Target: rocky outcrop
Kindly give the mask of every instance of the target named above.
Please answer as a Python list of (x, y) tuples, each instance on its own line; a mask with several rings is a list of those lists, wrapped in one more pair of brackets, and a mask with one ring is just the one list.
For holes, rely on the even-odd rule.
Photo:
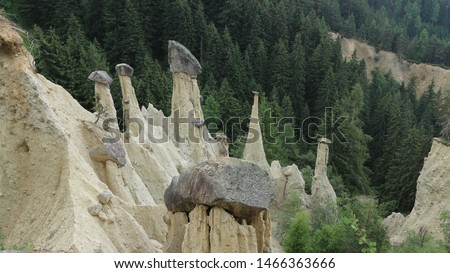
[[(355, 52), (357, 59), (365, 61), (365, 65), (368, 77), (371, 77), (371, 71), (376, 68), (378, 68), (384, 73), (391, 72), (394, 79), (407, 85), (408, 85), (411, 79), (415, 78), (419, 79), (416, 81), (417, 95), (419, 96), (427, 90), (431, 83), (434, 83), (435, 90), (446, 89), (450, 84), (450, 70), (428, 64), (418, 63), (412, 63), (402, 58), (395, 53), (381, 50), (377, 50), (373, 47), (357, 40), (343, 37), (341, 37), (341, 46), (343, 57), (350, 60)], [(340, 35), (333, 33), (331, 33), (332, 38), (337, 39)]]
[(172, 111), (171, 118), (173, 125), (173, 129), (169, 130), (169, 134), (175, 145), (183, 152), (189, 155), (195, 164), (210, 159), (214, 159), (219, 156), (217, 142), (210, 136), (204, 124), (204, 118), (201, 106), (201, 97), (199, 88), (197, 82), (197, 75), (201, 73), (201, 66), (195, 57), (182, 45), (174, 41), (169, 41), (169, 62), (173, 78)]
[(328, 179), (327, 174), (327, 170), (329, 147), (330, 141), (324, 138), (319, 140), (317, 151), (316, 164), (311, 189), (311, 195), (308, 195), (305, 190), (305, 182), (301, 172), (295, 164), (282, 168), (278, 161), (273, 161), (270, 169), (275, 187), (276, 197), (271, 208), (273, 211), (277, 211), (282, 208), (285, 199), (291, 194), (296, 192), (299, 194), (301, 202), (301, 206), (307, 209), (320, 207), (330, 209), (334, 211), (337, 207), (336, 199), (337, 199), (335, 192)]
[(185, 231), (183, 240), (182, 245), (182, 252), (187, 253), (207, 253), (211, 252), (210, 235), (210, 230), (208, 214), (208, 207), (201, 205), (197, 205), (189, 214), (189, 223), (185, 227)]
[(168, 229), (166, 246), (165, 248), (165, 252), (172, 253), (182, 253), (182, 246), (185, 235), (185, 228), (188, 223), (188, 215), (183, 212), (169, 212), (164, 216), (164, 220), (167, 225)]
[(270, 168), (268, 163), (266, 157), (263, 145), (263, 137), (261, 131), (259, 120), (259, 95), (257, 92), (253, 92), (254, 96), (254, 104), (253, 102), (252, 110), (249, 127), (249, 131), (247, 137), (247, 141), (244, 150), (243, 155), (243, 159), (254, 163), (258, 165), (265, 170), (269, 172)]
[[(172, 113), (168, 118), (150, 104), (147, 108), (139, 108), (132, 82), (133, 68), (126, 64), (117, 64), (116, 69), (121, 84), (125, 131), (121, 134), (109, 86), (113, 82), (105, 71), (94, 71), (88, 78), (94, 82), (97, 115), (82, 108), (63, 87), (53, 84), (37, 73), (31, 55), (24, 49), (22, 39), (6, 20), (0, 17), (0, 132), (0, 227), (5, 237), (5, 245), (25, 245), (30, 243), (49, 251), (82, 252), (161, 252), (164, 248), (168, 252), (271, 252), (271, 217), (268, 209), (275, 194), (263, 148), (258, 118), (258, 93), (255, 97), (250, 127), (255, 141), (247, 140), (245, 157), (255, 163), (228, 158), (228, 143), (225, 136), (217, 136), (217, 141), (212, 138), (205, 127), (196, 77), (202, 71), (199, 63), (185, 47), (173, 41), (169, 43), (169, 56), (173, 80)], [(298, 168), (294, 165), (281, 171), (285, 181), (280, 184), (280, 197), (292, 190), (302, 190), (303, 184)], [(171, 185), (166, 202), (169, 212), (164, 204), (164, 190), (170, 185), (172, 178), (180, 176)]]
[(335, 192), (328, 179), (327, 174), (327, 168), (329, 152), (328, 144), (332, 143), (327, 139), (320, 139), (318, 144), (317, 151), (317, 155), (316, 162), (312, 184), (311, 191), (311, 200), (312, 206), (319, 207), (329, 207), (335, 210), (337, 206), (336, 199), (337, 198)]
[(305, 182), (303, 178), (302, 174), (298, 168), (295, 164), (283, 168), (278, 161), (273, 161), (271, 165), (271, 172), (273, 179), (275, 187), (276, 197), (273, 203), (272, 209), (276, 210), (282, 208), (284, 201), (289, 195), (296, 192), (300, 195), (302, 206), (306, 208), (310, 208), (310, 196), (307, 195), (305, 189)]
[(249, 218), (267, 208), (274, 199), (274, 188), (267, 172), (252, 163), (234, 158), (222, 158), (215, 161), (207, 161), (181, 173), (180, 176), (173, 179), (171, 184), (165, 192), (165, 204), (170, 211), (176, 212), (180, 211), (189, 212), (198, 204), (202, 204), (211, 207), (218, 206), (225, 209), (235, 216), (241, 218)]
[(235, 220), (233, 216), (226, 212), (223, 208), (217, 207), (212, 207), (209, 217), (210, 233), (210, 238), (211, 252), (215, 253), (220, 252), (234, 253), (239, 252), (258, 252), (257, 243), (256, 232), (255, 228), (249, 225), (244, 220), (244, 224), (240, 224)]
[(169, 228), (167, 243), (165, 250), (167, 252), (200, 253), (228, 253), (271, 252), (271, 225), (269, 212), (266, 210), (253, 216), (250, 220), (243, 219), (239, 221), (225, 209), (216, 206), (212, 207), (202, 205), (198, 205), (188, 214), (185, 212), (167, 213), (165, 218)]
[[(182, 172), (179, 177), (174, 178), (171, 184), (165, 192), (165, 204), (170, 212), (166, 216), (169, 227), (169, 233), (168, 238), (173, 238), (167, 246), (167, 250), (177, 250), (181, 248), (183, 252), (269, 252), (271, 248), (271, 226), (270, 215), (267, 209), (274, 198), (274, 189), (268, 173), (253, 163), (229, 157), (223, 157), (214, 161), (207, 161)], [(180, 235), (170, 233), (176, 216), (181, 214), (185, 216), (177, 216), (189, 221), (181, 233), (178, 229), (178, 234), (185, 234), (180, 247)]]
[[(98, 116), (85, 110), (62, 87), (50, 82), (36, 72), (33, 59), (23, 46), (22, 39), (6, 20), (0, 16), (0, 110), (0, 228), (5, 238), (5, 246), (31, 244), (52, 251), (79, 252), (161, 252), (168, 229), (162, 218), (168, 211), (163, 204), (163, 193), (173, 177), (179, 175), (179, 171), (191, 165), (191, 155), (179, 150), (171, 140), (158, 142), (154, 139), (150, 140), (149, 131), (163, 132), (157, 124), (149, 124), (139, 109), (131, 81), (132, 68), (126, 65), (119, 65), (117, 69), (121, 83), (125, 109), (128, 117), (126, 140), (118, 129), (116, 113), (109, 89), (111, 78), (103, 71), (95, 71), (88, 78), (94, 81)], [(105, 120), (113, 119), (113, 125), (105, 127)], [(133, 125), (134, 120), (143, 121)], [(155, 116), (157, 112), (147, 113)]]
[(443, 212), (450, 211), (450, 202), (447, 201), (450, 199), (450, 147), (444, 143), (439, 139), (434, 139), (433, 144), (428, 156), (425, 160), (424, 165), (417, 182), (417, 189), (415, 203), (413, 209), (409, 215), (405, 217), (399, 213), (393, 213), (384, 220), (384, 225), (387, 229), (390, 239), (392, 245), (401, 245), (410, 231), (417, 232), (424, 230), (433, 236), (438, 239), (443, 239), (443, 235), (441, 227), (441, 221), (440, 217)]

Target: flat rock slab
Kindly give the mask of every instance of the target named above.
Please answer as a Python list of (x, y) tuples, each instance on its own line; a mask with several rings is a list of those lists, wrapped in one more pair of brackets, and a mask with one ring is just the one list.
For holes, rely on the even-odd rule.
[(170, 68), (171, 73), (185, 73), (192, 76), (196, 76), (202, 73), (202, 67), (198, 61), (186, 47), (176, 41), (170, 40), (168, 48), (168, 57)]
[(118, 164), (119, 167), (123, 167), (126, 163), (126, 153), (124, 148), (121, 143), (105, 143), (90, 151), (89, 156), (90, 154), (91, 160), (92, 159), (99, 162), (105, 162), (108, 160), (110, 160)]
[(215, 161), (210, 160), (202, 163), (188, 170), (182, 172), (179, 177), (175, 177), (172, 181), (170, 186), (166, 190), (164, 196), (165, 204), (169, 211), (176, 212), (189, 212), (194, 209), (196, 205), (205, 205), (210, 207), (217, 206), (229, 211), (233, 215), (237, 217), (246, 219), (258, 214), (263, 210), (268, 208), (275, 196), (274, 186), (267, 172), (255, 164), (250, 162), (234, 158), (223, 158)]

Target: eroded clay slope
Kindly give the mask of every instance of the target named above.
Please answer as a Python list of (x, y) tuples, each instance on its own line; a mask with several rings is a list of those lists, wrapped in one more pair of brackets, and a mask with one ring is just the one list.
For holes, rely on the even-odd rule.
[(438, 139), (434, 139), (433, 145), (429, 154), (425, 161), (423, 168), (417, 182), (417, 190), (415, 204), (413, 209), (410, 214), (406, 217), (398, 213), (391, 214), (384, 222), (390, 236), (392, 245), (398, 245), (402, 243), (406, 237), (409, 231), (417, 232), (421, 229), (434, 236), (439, 239), (443, 239), (443, 235), (441, 227), (441, 214), (446, 211), (450, 211), (450, 147)]
[[(354, 52), (356, 51), (357, 58), (365, 60), (367, 72), (369, 76), (374, 68), (379, 68), (384, 73), (391, 71), (394, 79), (407, 85), (413, 77), (417, 77), (417, 82), (416, 82), (418, 95), (419, 95), (426, 91), (430, 84), (434, 81), (436, 90), (442, 89), (444, 90), (449, 88), (450, 84), (450, 70), (445, 69), (440, 67), (421, 63), (419, 64), (409, 62), (399, 57), (397, 54), (382, 50), (378, 51), (373, 47), (357, 40), (342, 37), (342, 53), (344, 58), (351, 59)], [(337, 38), (338, 34), (332, 34), (332, 37)]]
[[(205, 160), (214, 156), (215, 144), (205, 144), (201, 147), (184, 147), (190, 152), (185, 152), (174, 144), (172, 135), (165, 143), (154, 145), (146, 135), (131, 133), (126, 144), (123, 137), (107, 148), (103, 140), (107, 133), (97, 121), (96, 115), (82, 108), (63, 87), (54, 84), (36, 72), (32, 56), (24, 49), (22, 39), (8, 21), (0, 17), (0, 228), (5, 237), (5, 246), (32, 244), (50, 251), (97, 252), (160, 252), (166, 239), (167, 227), (162, 218), (167, 210), (163, 204), (163, 193), (173, 176), (179, 175), (179, 171), (194, 163), (192, 150), (196, 151), (195, 160)], [(158, 116), (152, 108), (140, 110), (137, 105), (131, 104), (130, 112), (133, 118), (145, 119)], [(125, 75), (122, 86), (126, 85), (131, 102), (135, 101), (134, 89)], [(145, 123), (144, 133), (150, 130), (164, 134), (161, 125)], [(105, 96), (110, 96), (107, 84), (101, 87)], [(187, 84), (181, 79), (176, 83), (192, 86), (190, 77)], [(116, 160), (110, 155), (110, 151), (121, 160)]]

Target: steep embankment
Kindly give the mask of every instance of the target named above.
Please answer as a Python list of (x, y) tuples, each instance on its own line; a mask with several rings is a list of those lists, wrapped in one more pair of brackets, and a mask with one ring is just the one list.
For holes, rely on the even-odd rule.
[(417, 232), (421, 229), (433, 235), (437, 238), (442, 239), (443, 235), (441, 227), (441, 214), (446, 211), (450, 211), (450, 146), (446, 145), (440, 139), (435, 139), (430, 152), (426, 159), (422, 170), (417, 182), (417, 190), (415, 204), (413, 209), (409, 215), (405, 217), (399, 213), (394, 213), (385, 219), (384, 223), (387, 229), (393, 245), (398, 245), (402, 243), (406, 237), (409, 231)]
[[(0, 229), (5, 237), (5, 246), (32, 244), (50, 251), (97, 252), (160, 252), (166, 239), (167, 227), (162, 218), (167, 211), (162, 199), (164, 189), (169, 185), (171, 178), (194, 163), (192, 150), (196, 151), (195, 160), (202, 161), (214, 157), (214, 144), (204, 144), (200, 148), (189, 145), (181, 149), (172, 142), (173, 136), (167, 136), (165, 142), (155, 146), (143, 132), (150, 130), (162, 136), (167, 133), (160, 124), (146, 124), (146, 118), (164, 119), (152, 106), (141, 112), (134, 103), (135, 95), (129, 77), (133, 72), (128, 70), (120, 76), (124, 95), (129, 96), (125, 102), (131, 118), (143, 120), (143, 130), (136, 133), (130, 125), (129, 143), (124, 143), (123, 138), (111, 144), (105, 143), (104, 138), (110, 138), (111, 134), (102, 127), (102, 119), (95, 124), (96, 115), (85, 110), (62, 87), (47, 80), (35, 70), (33, 58), (23, 46), (23, 41), (12, 25), (0, 16)], [(96, 82), (96, 91), (102, 96), (99, 101), (112, 102), (108, 81)], [(196, 87), (190, 79), (175, 79), (176, 86), (185, 86), (187, 90), (175, 88), (180, 94)], [(189, 104), (175, 95), (174, 100)]]
[[(342, 42), (341, 42), (343, 58), (350, 59), (355, 51), (358, 59), (363, 59), (365, 62), (368, 75), (370, 76), (371, 71), (375, 68), (379, 68), (384, 73), (391, 71), (394, 78), (398, 81), (408, 84), (412, 78), (417, 77), (417, 91), (419, 96), (426, 91), (430, 84), (434, 81), (436, 90), (443, 89), (450, 89), (450, 70), (444, 69), (440, 67), (421, 63), (419, 64), (409, 62), (401, 58), (395, 53), (384, 51), (382, 50), (378, 51), (373, 47), (357, 40), (342, 37)], [(332, 37), (335, 39), (339, 36), (333, 32)]]

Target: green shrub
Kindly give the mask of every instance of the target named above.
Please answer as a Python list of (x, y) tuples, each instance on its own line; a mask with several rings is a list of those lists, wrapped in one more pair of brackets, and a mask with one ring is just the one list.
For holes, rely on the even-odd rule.
[(309, 220), (309, 216), (307, 212), (298, 212), (294, 220), (291, 224), (288, 232), (283, 240), (283, 247), (286, 252), (291, 253), (305, 253), (312, 252), (313, 248), (312, 247), (313, 241), (312, 232)]
[[(354, 253), (361, 252), (370, 253), (387, 251), (390, 247), (387, 234), (382, 224), (382, 218), (377, 204), (373, 201), (362, 201), (346, 197), (348, 198), (339, 198), (339, 208), (337, 212), (329, 204), (311, 209), (309, 214), (302, 212), (296, 215), (295, 221), (290, 225), (283, 241), (283, 246), (286, 252), (306, 252), (310, 247), (312, 252), (323, 253)], [(305, 236), (310, 236), (310, 238), (305, 238)]]
[(360, 229), (366, 233), (366, 239), (376, 243), (376, 252), (385, 252), (389, 250), (390, 246), (387, 233), (382, 223), (383, 219), (380, 210), (375, 201), (364, 202), (355, 200), (352, 205), (352, 211), (355, 215), (358, 220), (358, 224)]
[(335, 224), (326, 225), (315, 231), (314, 236), (314, 252), (321, 253), (337, 253), (356, 252), (355, 247), (357, 247), (356, 238), (354, 233), (349, 226), (344, 225), (342, 221)]
[(441, 213), (441, 218), (442, 222), (441, 226), (443, 231), (444, 237), (444, 239), (442, 243), (443, 247), (445, 248), (448, 253), (450, 253), (450, 212), (448, 211)]
[(325, 225), (333, 224), (337, 223), (338, 219), (338, 214), (333, 203), (328, 203), (326, 204), (322, 204), (318, 206), (313, 206), (311, 209), (311, 220), (312, 230), (316, 230)]
[(2, 233), (0, 229), (0, 251), (4, 250), (3, 242), (4, 238), (3, 234)]
[(19, 251), (31, 251), (35, 248), (34, 244), (30, 243), (29, 243), (25, 245), (12, 245), (11, 248), (12, 250)]
[(334, 166), (328, 166), (327, 171), (327, 175), (329, 179), (329, 181), (333, 188), (337, 196), (344, 196), (348, 194), (348, 189), (347, 189), (343, 180), (342, 176), (337, 173), (337, 171), (332, 167)]
[(276, 231), (277, 236), (282, 240), (284, 236), (288, 231), (292, 222), (295, 218), (296, 215), (300, 210), (302, 204), (300, 194), (298, 191), (294, 191), (290, 193), (285, 199), (280, 213), (276, 220), (278, 223)]
[(393, 252), (402, 253), (443, 253), (447, 252), (445, 247), (439, 242), (435, 240), (427, 234), (426, 230), (422, 229), (418, 232), (410, 232), (402, 246), (392, 248)]
[(307, 194), (311, 194), (311, 192), (312, 180), (314, 175), (314, 171), (308, 164), (307, 166), (303, 168), (300, 170), (304, 179), (305, 183), (305, 191)]

